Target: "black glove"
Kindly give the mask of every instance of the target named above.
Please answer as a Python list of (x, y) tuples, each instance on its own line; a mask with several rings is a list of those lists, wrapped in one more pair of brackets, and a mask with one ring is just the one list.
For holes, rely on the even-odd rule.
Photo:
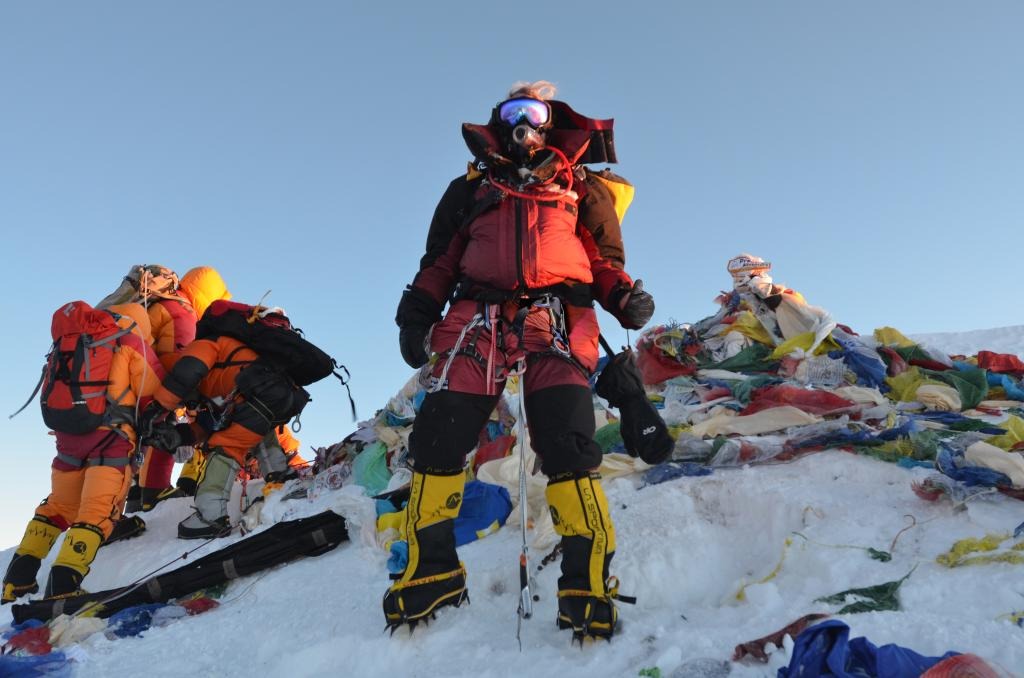
[(625, 329), (640, 329), (650, 320), (653, 315), (655, 308), (653, 296), (643, 290), (643, 280), (637, 280), (631, 289), (626, 287), (621, 287), (613, 291), (609, 298), (609, 303), (614, 314)]
[(145, 439), (151, 436), (156, 428), (160, 426), (169, 419), (173, 419), (171, 412), (154, 400), (140, 413), (136, 429), (140, 442), (145, 442)]
[(154, 401), (143, 412), (139, 417), (138, 436), (141, 444), (148, 445), (164, 450), (172, 451), (181, 446), (191, 445), (196, 442), (195, 436), (190, 426), (184, 423), (179, 424), (172, 413)]
[(403, 293), (396, 315), (396, 323), (400, 328), (399, 342), (403, 359), (407, 364), (416, 369), (427, 363), (429, 358), (425, 345), (425, 341), (432, 325), (440, 320), (442, 307), (423, 291), (409, 286)]
[(425, 347), (425, 340), (430, 328), (417, 325), (411, 325), (400, 329), (399, 340), (401, 352), (403, 359), (410, 367), (417, 369), (426, 364), (430, 358)]

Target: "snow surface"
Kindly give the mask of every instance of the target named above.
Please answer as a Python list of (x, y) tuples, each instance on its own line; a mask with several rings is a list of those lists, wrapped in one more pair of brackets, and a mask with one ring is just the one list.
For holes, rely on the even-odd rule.
[[(808, 613), (838, 610), (814, 599), (848, 589), (897, 580), (916, 568), (899, 592), (902, 611), (842, 615), (853, 637), (863, 635), (877, 645), (894, 643), (931, 656), (951, 650), (974, 653), (1011, 671), (1024, 672), (1024, 629), (1000, 616), (1024, 609), (1023, 566), (997, 563), (949, 570), (934, 561), (958, 539), (1011, 531), (1024, 520), (1024, 503), (1001, 495), (982, 496), (956, 508), (949, 500), (927, 503), (911, 492), (911, 481), (930, 474), (839, 451), (826, 451), (785, 464), (756, 466), (644, 487), (638, 474), (605, 481), (617, 533), (618, 552), (611, 566), (623, 593), (638, 596), (637, 606), (622, 605), (623, 630), (610, 642), (589, 642), (581, 649), (555, 627), (557, 563), (537, 572), (535, 617), (522, 623), (522, 651), (516, 641), (519, 531), (507, 528), (459, 549), (469, 572), (470, 606), (444, 610), (429, 626), (388, 636), (379, 604), (388, 581), (384, 553), (372, 540), (373, 503), (355, 485), (308, 500), (268, 500), (263, 519), (288, 519), (333, 508), (349, 519), (352, 541), (321, 557), (302, 560), (231, 584), (218, 609), (147, 631), (143, 637), (109, 640), (97, 633), (77, 646), (76, 676), (144, 675), (291, 676), (636, 676), (645, 668), (658, 667), (665, 678), (718, 675), (707, 668), (725, 665), (734, 677), (771, 676), (788, 663), (792, 640), (773, 652), (768, 664), (727, 662), (737, 644), (769, 634)], [(176, 523), (189, 513), (189, 499), (167, 501), (145, 516), (150, 528), (142, 537), (102, 548), (85, 586), (98, 591), (134, 581), (196, 545), (175, 539)], [(987, 331), (913, 337), (949, 353), (973, 353), (982, 348), (1024, 355), (1024, 326)], [(853, 545), (892, 552), (891, 562), (878, 562)], [(235, 534), (188, 556), (194, 559), (240, 538)], [(0, 611), (0, 629), (11, 622), (9, 606)], [(5, 567), (14, 549), (0, 553), (0, 567)], [(43, 582), (56, 547), (39, 575)], [(545, 553), (532, 552), (534, 567)], [(775, 577), (761, 584), (781, 562)], [(736, 599), (745, 584), (745, 601)]]

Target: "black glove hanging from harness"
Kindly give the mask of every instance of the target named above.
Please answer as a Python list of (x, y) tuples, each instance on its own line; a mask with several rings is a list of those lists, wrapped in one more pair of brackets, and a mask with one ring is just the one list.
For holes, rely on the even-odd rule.
[(599, 339), (610, 359), (598, 378), (595, 388), (598, 395), (605, 399), (620, 411), (620, 430), (627, 452), (632, 456), (639, 457), (648, 464), (657, 465), (667, 460), (674, 448), (674, 442), (664, 421), (646, 395), (641, 375), (632, 350), (615, 353), (602, 335)]
[(403, 359), (410, 367), (417, 369), (428, 362), (429, 357), (425, 344), (426, 338), (432, 325), (440, 320), (442, 308), (439, 304), (423, 292), (410, 286), (403, 293), (396, 315), (396, 323), (400, 328), (399, 342)]

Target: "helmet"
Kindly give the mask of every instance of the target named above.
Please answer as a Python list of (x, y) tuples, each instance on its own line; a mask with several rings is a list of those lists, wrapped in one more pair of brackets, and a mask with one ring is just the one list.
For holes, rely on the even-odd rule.
[(759, 257), (745, 253), (743, 253), (729, 260), (727, 264), (727, 270), (733, 278), (735, 288), (748, 284), (750, 279), (756, 276), (764, 276), (771, 268), (771, 263)]
[(771, 263), (759, 257), (744, 253), (729, 260), (727, 264), (727, 269), (729, 273), (735, 277), (737, 274), (746, 273), (752, 276), (771, 270)]

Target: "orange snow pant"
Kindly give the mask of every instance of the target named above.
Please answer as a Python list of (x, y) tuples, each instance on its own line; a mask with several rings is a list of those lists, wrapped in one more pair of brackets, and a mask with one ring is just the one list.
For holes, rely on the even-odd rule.
[(223, 430), (213, 433), (206, 442), (207, 449), (221, 448), (226, 454), (237, 462), (241, 467), (245, 467), (245, 460), (248, 453), (252, 448), (262, 441), (264, 436), (254, 432), (235, 421)]
[(63, 531), (76, 524), (83, 524), (93, 527), (106, 538), (111, 533), (114, 524), (121, 516), (131, 478), (130, 458), (134, 447), (132, 442), (110, 429), (99, 429), (90, 433), (78, 435), (56, 432), (56, 453), (52, 463), (51, 493), (36, 510), (36, 514), (47, 519)]
[(71, 471), (52, 470), (51, 493), (35, 511), (36, 515), (43, 517), (63, 531), (72, 525), (81, 524), (92, 526), (102, 533), (105, 540), (109, 536), (115, 523), (121, 516), (131, 477), (130, 469), (126, 466), (118, 467), (94, 465)]

